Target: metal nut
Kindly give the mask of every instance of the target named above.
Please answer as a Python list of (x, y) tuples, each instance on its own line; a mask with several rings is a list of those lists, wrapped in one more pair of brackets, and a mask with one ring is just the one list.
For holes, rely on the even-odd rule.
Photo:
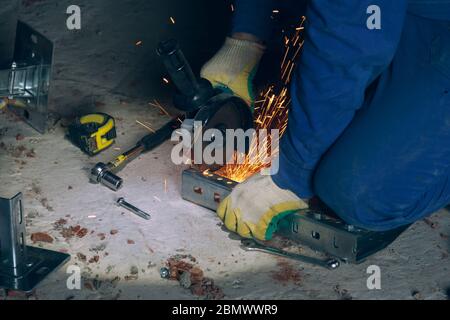
[(160, 269), (160, 274), (161, 278), (166, 279), (168, 279), (170, 276), (170, 270), (168, 268), (164, 267)]

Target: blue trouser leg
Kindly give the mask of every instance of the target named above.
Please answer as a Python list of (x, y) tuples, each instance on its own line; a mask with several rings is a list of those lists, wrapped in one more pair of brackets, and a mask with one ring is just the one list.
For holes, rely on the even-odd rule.
[(372, 230), (381, 231), (391, 229), (414, 222), (450, 204), (450, 23), (430, 20), (408, 14), (399, 48), (391, 65), (379, 78), (365, 105), (357, 114), (347, 129), (323, 157), (315, 173), (313, 183), (315, 193), (343, 219), (349, 223)]

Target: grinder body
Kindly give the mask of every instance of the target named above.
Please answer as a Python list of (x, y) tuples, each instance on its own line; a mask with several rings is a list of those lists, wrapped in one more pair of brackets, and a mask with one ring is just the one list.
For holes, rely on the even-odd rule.
[[(139, 141), (137, 145), (108, 163), (98, 163), (91, 171), (90, 181), (94, 183), (100, 183), (115, 191), (122, 187), (123, 183), (122, 179), (116, 175), (127, 163), (143, 153), (153, 149), (172, 137), (172, 132), (182, 127), (189, 127), (194, 131), (193, 124), (200, 122), (202, 126), (202, 133), (209, 129), (217, 129), (224, 133), (226, 129), (241, 129), (245, 131), (253, 127), (253, 118), (251, 110), (243, 99), (233, 95), (214, 88), (208, 80), (202, 78), (197, 79), (185, 57), (175, 40), (162, 41), (158, 46), (157, 52), (161, 58), (169, 75), (177, 90), (174, 96), (174, 106), (185, 114), (172, 120), (154, 133), (149, 134)], [(219, 166), (212, 165), (208, 168), (215, 171)], [(202, 149), (208, 145), (202, 141)]]
[[(198, 80), (194, 75), (187, 61), (175, 40), (169, 40), (160, 43), (158, 47), (158, 53), (162, 58), (165, 66), (173, 82), (178, 90), (174, 97), (174, 104), (176, 108), (186, 112), (186, 118), (182, 126), (185, 129), (192, 130), (192, 137), (196, 128), (193, 123), (201, 123), (201, 138), (208, 129), (217, 129), (222, 133), (223, 139), (223, 153), (224, 157), (222, 163), (224, 164), (233, 154), (227, 154), (225, 149), (226, 143), (226, 129), (232, 129), (234, 130), (241, 129), (245, 131), (253, 127), (253, 116), (250, 108), (244, 100), (233, 94), (213, 87), (211, 83), (206, 79), (202, 78)], [(219, 169), (220, 165), (208, 165), (203, 167), (213, 171)], [(202, 149), (206, 148), (211, 142), (201, 141)], [(240, 150), (247, 153), (251, 141), (246, 141), (245, 150)]]

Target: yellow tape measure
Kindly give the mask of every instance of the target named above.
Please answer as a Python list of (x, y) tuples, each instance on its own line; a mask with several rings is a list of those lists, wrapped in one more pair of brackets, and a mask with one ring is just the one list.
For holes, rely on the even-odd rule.
[(74, 123), (69, 126), (68, 137), (73, 143), (86, 153), (91, 156), (95, 155), (111, 146), (114, 142), (116, 137), (117, 137), (114, 118), (109, 115), (102, 113), (96, 113), (94, 114), (90, 114), (77, 118)]

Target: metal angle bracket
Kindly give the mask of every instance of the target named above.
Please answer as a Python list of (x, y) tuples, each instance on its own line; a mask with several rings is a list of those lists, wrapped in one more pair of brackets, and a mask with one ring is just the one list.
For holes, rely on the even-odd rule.
[(26, 245), (26, 238), (25, 221), (23, 211), (22, 194), (20, 193), (10, 199), (0, 198), (0, 288), (26, 292), (30, 292), (43, 280), (52, 272), (70, 259), (70, 255), (63, 253), (48, 250), (29, 246)]
[(13, 61), (9, 69), (4, 70), (0, 70), (0, 97), (6, 97), (10, 101), (15, 103), (9, 103), (9, 109), (25, 121), (32, 127), (41, 133), (45, 132), (47, 128), (48, 116), (48, 104), (50, 81), (53, 56), (53, 43), (48, 39), (23, 22), (19, 21), (17, 25), (16, 40)]
[[(324, 214), (317, 210), (307, 209), (298, 212), (281, 221), (278, 228), (277, 235), (290, 239), (300, 244), (350, 263), (360, 263), (372, 255), (385, 248), (410, 226), (406, 226), (386, 232), (377, 232), (361, 229), (347, 224), (339, 218)], [(182, 175), (182, 188), (181, 192), (183, 199), (215, 211), (222, 200), (227, 197), (238, 183), (209, 172), (200, 172), (194, 169), (186, 169)]]

